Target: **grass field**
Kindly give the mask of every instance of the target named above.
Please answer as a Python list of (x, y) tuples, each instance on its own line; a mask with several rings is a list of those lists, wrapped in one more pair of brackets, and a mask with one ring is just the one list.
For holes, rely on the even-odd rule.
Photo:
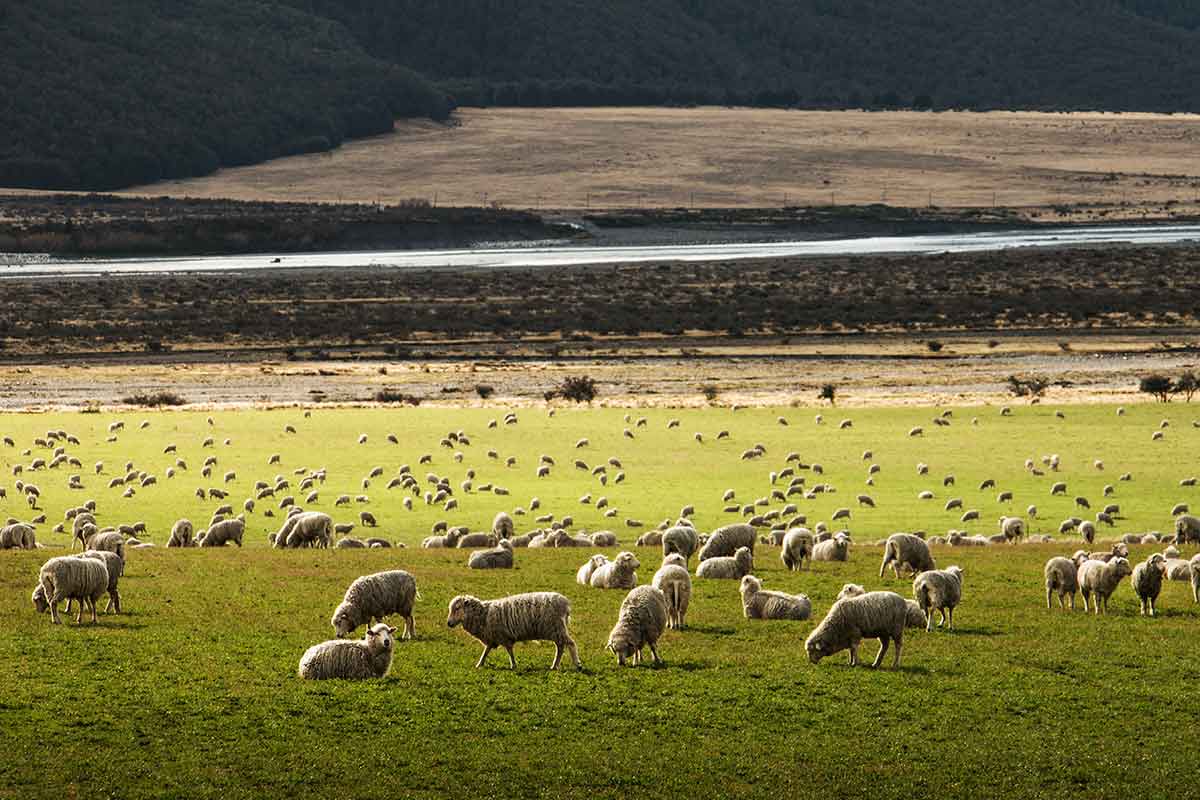
[[(1045, 558), (1074, 551), (1080, 542), (934, 550), (939, 564), (965, 567), (965, 597), (954, 632), (909, 631), (901, 670), (849, 669), (842, 653), (813, 667), (804, 656), (803, 639), (816, 623), (747, 622), (734, 582), (696, 580), (688, 630), (668, 633), (660, 645), (666, 668), (620, 668), (602, 648), (624, 593), (578, 587), (572, 578), (591, 550), (517, 550), (513, 572), (469, 572), (465, 552), (418, 549), (434, 520), (485, 528), (495, 513), (541, 497), (542, 509), (592, 530), (610, 526), (628, 547), (638, 532), (622, 524), (629, 517), (653, 525), (692, 502), (701, 530), (739, 519), (721, 511), (726, 487), (744, 503), (770, 493), (768, 471), (782, 469), (789, 451), (818, 464), (837, 492), (797, 502), (811, 524), (849, 506), (855, 545), (849, 563), (819, 563), (809, 572), (787, 574), (770, 548), (760, 549), (755, 571), (771, 587), (810, 595), (818, 621), (847, 580), (911, 595), (910, 582), (878, 577), (879, 548), (867, 544), (897, 530), (959, 528), (958, 515), (941, 510), (950, 495), (981, 511), (984, 522), (971, 532), (993, 533), (998, 515), (1038, 504), (1033, 532), (1054, 532), (1080, 494), (1099, 507), (1108, 482), (1125, 518), (1100, 536), (1170, 528), (1169, 508), (1197, 491), (1177, 486), (1195, 467), (1196, 430), (1185, 406), (1139, 405), (1120, 418), (1111, 406), (1072, 407), (1058, 420), (1050, 407), (957, 409), (948, 429), (930, 424), (938, 408), (823, 410), (825, 425), (814, 425), (815, 409), (601, 409), (519, 410), (518, 425), (487, 428), (505, 409), (417, 409), (252, 410), (194, 413), (0, 414), (0, 433), (17, 443), (0, 449), (7, 499), (0, 500), (0, 518), (30, 516), (9, 476), (35, 437), (60, 428), (79, 436), (85, 490), (70, 492), (62, 469), (19, 476), (40, 486), (49, 523), (39, 527), (40, 552), (0, 551), (0, 660), (7, 672), (0, 708), (7, 757), (0, 759), (0, 797), (607, 797), (688, 795), (882, 797), (945, 794), (1012, 797), (1168, 795), (1193, 766), (1194, 715), (1183, 697), (1198, 676), (1194, 640), (1200, 616), (1184, 583), (1166, 586), (1157, 619), (1140, 618), (1127, 582), (1117, 590), (1109, 618), (1046, 612), (1040, 578)], [(361, 480), (374, 465), (386, 471), (367, 491), (382, 535), (409, 544), (406, 550), (273, 552), (264, 536), (279, 520), (250, 515), (245, 549), (133, 550), (121, 586), (125, 613), (90, 624), (53, 626), (28, 603), (38, 566), (68, 543), (48, 530), (66, 508), (95, 497), (102, 525), (146, 520), (150, 540), (162, 544), (173, 520), (185, 515), (202, 527), (216, 504), (193, 495), (235, 469), (229, 500), (240, 504), (256, 480), (324, 466), (329, 474), (316, 507), (351, 522), (360, 508), (330, 510), (335, 495), (362, 493)], [(362, 573), (407, 568), (418, 580), (417, 639), (399, 645), (390, 677), (379, 682), (304, 684), (294, 674), (303, 649), (333, 635), (327, 619), (350, 581)], [(518, 645), (515, 674), (498, 654), (477, 672), (478, 643), (444, 625), (446, 604), (458, 592), (487, 597), (534, 589), (560, 590), (573, 602), (572, 625), (587, 671), (547, 673), (552, 647)], [(401, 464), (451, 477), (462, 509), (449, 513), (418, 501), (412, 513), (383, 484)], [(105, 485), (129, 460), (160, 479), (128, 500)], [(600, 463), (618, 457), (628, 480), (605, 486), (570, 462)], [(477, 479), (508, 487), (510, 497), (456, 491), (471, 466)], [(1058, 452), (1063, 470), (1040, 478), (1025, 473), (1024, 460)], [(437, 442), (452, 429), (470, 434), (461, 464)], [(175, 443), (190, 469), (168, 481), (165, 444)], [(577, 500), (588, 491), (622, 510), (612, 521)], [(637, 549), (644, 583), (659, 565), (656, 549)], [(558, 462), (549, 479), (533, 477), (543, 452)], [(107, 425), (118, 417), (127, 422), (116, 443), (105, 443)], [(213, 480), (198, 475), (207, 454), (219, 458)], [(867, 448), (882, 470), (867, 490)], [(757, 441), (768, 449), (761, 461), (739, 459)], [(1051, 480), (1068, 481), (1068, 498), (1048, 496)], [(853, 496), (865, 490), (878, 508), (859, 510)], [(1014, 508), (994, 502), (1002, 488), (1015, 492)], [(1162, 441), (1150, 442), (1163, 418), (1172, 421)], [(534, 527), (529, 515), (517, 518), (519, 532)], [(983, 478), (995, 478), (997, 489), (976, 490)], [(921, 489), (934, 490), (936, 501), (917, 501)], [(1137, 546), (1132, 561), (1158, 548)]]

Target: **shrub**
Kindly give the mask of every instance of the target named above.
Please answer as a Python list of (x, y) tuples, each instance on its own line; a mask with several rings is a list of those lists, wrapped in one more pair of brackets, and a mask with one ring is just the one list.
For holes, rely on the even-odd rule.
[(482, 399), (486, 400), (495, 392), (494, 387), (484, 384), (477, 384), (475, 387), (476, 394)]
[(588, 376), (566, 376), (551, 397), (555, 396), (575, 402), (591, 402), (598, 394), (595, 381)]
[(1183, 394), (1186, 402), (1190, 403), (1194, 394), (1200, 389), (1200, 380), (1195, 372), (1189, 370), (1182, 373), (1175, 381), (1173, 387), (1173, 392)]
[(416, 406), (420, 404), (421, 398), (398, 391), (390, 390), (378, 390), (374, 396), (374, 401), (382, 403), (407, 403)]
[(818, 395), (818, 400), (827, 400), (831, 406), (835, 405), (837, 388), (833, 383), (825, 383), (820, 389)]
[(122, 404), (151, 407), (172, 406), (181, 406), (187, 403), (185, 399), (175, 393), (167, 391), (160, 391), (155, 393), (145, 394), (136, 394), (121, 399)]
[(925, 343), (930, 352), (937, 353), (943, 349), (944, 345), (943, 343), (937, 340), (929, 340)]
[(707, 402), (711, 403), (717, 398), (719, 391), (715, 385), (711, 384), (707, 384), (699, 387), (699, 390), (706, 400)]
[(1169, 377), (1159, 374), (1146, 375), (1140, 379), (1138, 388), (1141, 392), (1153, 395), (1160, 402), (1166, 403), (1170, 401), (1170, 395), (1174, 389), (1174, 383)]
[(1030, 397), (1032, 402), (1036, 402), (1044, 395), (1050, 384), (1049, 380), (1039, 376), (1032, 376), (1025, 379), (1011, 374), (1007, 379), (1009, 391), (1016, 397)]

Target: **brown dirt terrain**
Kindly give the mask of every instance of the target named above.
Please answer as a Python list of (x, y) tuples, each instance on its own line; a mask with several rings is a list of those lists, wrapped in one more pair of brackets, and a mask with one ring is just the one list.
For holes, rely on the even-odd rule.
[(498, 109), (460, 109), (452, 125), (401, 120), (394, 134), (352, 142), (331, 153), (284, 158), (257, 166), (223, 170), (209, 177), (137, 187), (129, 193), (220, 198), (397, 203), (410, 198), (435, 199), (439, 205), (499, 204), (516, 208), (745, 207), (886, 203), (893, 206), (1014, 207), (1096, 204), (1086, 217), (1107, 218), (1194, 212), (1200, 207), (1200, 173), (1195, 156), (1200, 140), (1200, 117), (1192, 115), (1002, 112), (832, 112), (715, 108)]

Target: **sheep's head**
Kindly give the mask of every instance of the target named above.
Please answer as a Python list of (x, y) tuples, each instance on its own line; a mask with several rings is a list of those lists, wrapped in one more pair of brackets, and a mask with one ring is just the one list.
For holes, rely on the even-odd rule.
[(752, 568), (752, 552), (748, 547), (739, 547), (735, 553), (734, 557), (738, 564), (748, 571)]
[(1166, 560), (1162, 554), (1154, 553), (1148, 558), (1146, 563), (1152, 568), (1156, 568), (1161, 572), (1165, 574), (1167, 570)]
[(605, 648), (617, 656), (619, 665), (624, 666), (627, 659), (631, 659), (636, 655), (638, 648), (634, 645), (633, 641), (625, 637), (610, 636)]
[(481, 601), (473, 596), (467, 595), (460, 595), (453, 598), (449, 605), (449, 611), (447, 621), (447, 626), (452, 628), (459, 624), (463, 623), (469, 610), (480, 607)]
[(598, 568), (608, 561), (607, 557), (601, 554), (594, 554), (589, 560), (593, 569)]
[(752, 596), (761, 590), (761, 581), (756, 577), (752, 575), (746, 575), (741, 578), (740, 591), (744, 599), (748, 596)]
[(628, 551), (624, 551), (619, 553), (615, 560), (616, 564), (623, 568), (634, 569), (640, 567), (640, 563), (634, 554)]
[(1118, 543), (1113, 546), (1111, 553), (1115, 556), (1122, 558), (1128, 558), (1129, 554), (1128, 546), (1123, 543)]
[(512, 551), (512, 543), (506, 539), (502, 539), (498, 542), (497, 547), (502, 550)]
[(673, 566), (686, 567), (686, 561), (680, 553), (672, 553), (666, 556), (665, 556), (662, 562), (662, 566)]
[(46, 597), (44, 587), (39, 583), (32, 594), (32, 602), (37, 613), (43, 613), (47, 611), (49, 607), (49, 603)]
[(810, 635), (805, 644), (806, 650), (811, 663), (815, 665), (824, 657), (830, 655), (834, 652), (832, 646), (815, 632)]
[(390, 651), (393, 645), (396, 628), (389, 626), (384, 623), (378, 623), (367, 631), (364, 638), (369, 650), (373, 652), (377, 652), (381, 651), (385, 652)]
[(1118, 578), (1128, 576), (1132, 574), (1132, 568), (1128, 560), (1123, 557), (1116, 557), (1109, 564), (1114, 570)]
[(857, 584), (847, 583), (842, 588), (835, 600), (840, 600), (845, 598), (859, 596), (867, 593), (863, 586)]
[(350, 607), (347, 603), (343, 602), (337, 607), (331, 620), (331, 624), (334, 628), (336, 637), (341, 638), (347, 636), (357, 625)]
[(955, 576), (961, 584), (963, 573), (963, 569), (956, 565), (947, 567), (945, 571)]

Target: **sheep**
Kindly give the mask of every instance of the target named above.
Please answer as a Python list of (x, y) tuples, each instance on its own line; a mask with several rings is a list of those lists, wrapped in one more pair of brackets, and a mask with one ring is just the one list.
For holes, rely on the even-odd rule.
[(640, 564), (635, 555), (627, 551), (623, 551), (617, 555), (615, 559), (598, 566), (593, 572), (590, 578), (590, 585), (595, 588), (612, 589), (630, 589), (638, 585), (636, 570)]
[(850, 539), (845, 535), (840, 533), (829, 539), (815, 543), (813, 548), (811, 561), (847, 561)]
[(1009, 517), (1005, 516), (1000, 518), (1000, 531), (1006, 541), (1016, 541), (1025, 535), (1025, 528), (1024, 521), (1018, 517)]
[(165, 547), (189, 547), (193, 546), (193, 539), (194, 529), (192, 523), (187, 518), (181, 518), (173, 525), (171, 533)]
[(665, 531), (662, 536), (662, 549), (664, 558), (674, 553), (678, 553), (683, 557), (686, 564), (699, 547), (699, 541), (696, 531), (688, 526), (674, 526)]
[(366, 631), (363, 640), (349, 641), (341, 639), (330, 640), (310, 647), (299, 661), (298, 674), (302, 679), (359, 679), (382, 678), (389, 672), (392, 661), (395, 628), (379, 623)]
[(1143, 615), (1156, 616), (1155, 603), (1161, 591), (1166, 564), (1165, 558), (1161, 554), (1155, 553), (1134, 567), (1131, 576), (1131, 585), (1140, 602), (1140, 613)]
[(781, 547), (781, 559), (787, 569), (791, 571), (797, 571), (803, 568), (803, 562), (807, 557), (810, 569), (813, 558), (814, 546), (812, 532), (805, 528), (798, 527), (790, 529), (784, 536)]
[(701, 561), (698, 566), (696, 574), (699, 577), (714, 579), (739, 579), (750, 573), (753, 567), (752, 551), (747, 547), (739, 547), (734, 556), (720, 556)]
[(93, 624), (97, 623), (96, 601), (108, 590), (109, 574), (103, 560), (73, 556), (49, 558), (40, 569), (38, 583), (32, 597), (35, 608), (40, 614), (50, 610), (52, 624), (61, 624), (57, 606), (66, 598), (80, 601), (75, 623), (81, 623), (85, 607), (90, 608)]
[(1196, 554), (1189, 562), (1190, 574), (1190, 579), (1193, 595), (1194, 603), (1200, 603), (1200, 554)]
[(121, 534), (114, 531), (95, 532), (84, 540), (84, 550), (106, 550), (116, 553), (124, 562), (125, 554), (125, 544)]
[(493, 534), (478, 532), (476, 533), (465, 533), (458, 538), (455, 546), (458, 548), (484, 548), (495, 547), (500, 540)]
[(692, 589), (691, 577), (687, 569), (685, 560), (680, 554), (674, 553), (665, 557), (661, 566), (652, 579), (652, 586), (663, 592), (667, 605), (667, 627), (681, 630), (684, 626)]
[(608, 558), (602, 554), (595, 554), (577, 570), (576, 579), (577, 583), (584, 586), (590, 586), (591, 577), (595, 570), (604, 564), (608, 563)]
[(890, 563), (897, 578), (900, 578), (900, 567), (908, 567), (915, 574), (937, 568), (930, 553), (928, 545), (921, 537), (906, 533), (893, 533), (885, 542), (883, 558), (878, 576), (882, 578), (886, 568)]
[(1174, 523), (1175, 538), (1173, 543), (1180, 545), (1191, 543), (1200, 543), (1200, 518), (1185, 514), (1176, 519)]
[(754, 529), (751, 525), (738, 523), (721, 527), (712, 532), (708, 540), (699, 552), (699, 560), (704, 561), (712, 557), (732, 556), (740, 547), (746, 547), (753, 553), (756, 536)]
[(359, 577), (352, 582), (346, 591), (343, 599), (332, 614), (331, 623), (337, 638), (343, 638), (355, 630), (359, 625), (370, 625), (375, 621), (382, 622), (389, 614), (400, 614), (405, 620), (403, 639), (412, 639), (415, 634), (415, 625), (412, 613), (414, 602), (419, 596), (415, 580), (411, 574), (402, 570), (391, 570)]
[(812, 664), (818, 664), (821, 659), (849, 648), (851, 666), (858, 666), (858, 648), (863, 638), (879, 638), (881, 647), (872, 667), (879, 667), (891, 641), (895, 643), (893, 667), (900, 667), (903, 634), (910, 612), (906, 600), (898, 594), (891, 592), (872, 592), (842, 599), (834, 603), (821, 623), (814, 629), (805, 642), (806, 652)]
[(1075, 596), (1078, 589), (1077, 566), (1075, 562), (1063, 557), (1054, 557), (1047, 561), (1044, 568), (1044, 578), (1046, 593), (1047, 608), (1052, 610), (1052, 598), (1057, 592), (1060, 608), (1065, 610), (1064, 596), (1070, 595), (1070, 610), (1075, 611)]
[(618, 545), (618, 540), (615, 534), (610, 531), (600, 531), (590, 535), (590, 541), (593, 547), (614, 547)]
[(628, 658), (632, 658), (634, 664), (640, 664), (642, 647), (649, 646), (655, 665), (663, 663), (657, 652), (656, 643), (667, 625), (668, 611), (667, 602), (663, 592), (652, 586), (640, 586), (631, 590), (621, 603), (617, 622), (609, 635), (606, 648), (617, 656), (619, 665), (623, 666)]
[(955, 565), (942, 570), (930, 570), (921, 572), (914, 578), (913, 587), (914, 598), (921, 609), (927, 616), (927, 631), (931, 632), (933, 627), (933, 611), (937, 610), (942, 615), (937, 627), (946, 626), (948, 630), (953, 627), (953, 611), (962, 598), (962, 569)]
[(335, 549), (365, 549), (367, 546), (365, 542), (360, 539), (351, 537), (344, 537), (339, 539), (334, 546)]
[(37, 549), (35, 530), (31, 525), (20, 523), (13, 523), (0, 528), (0, 549)]
[(492, 528), (493, 534), (499, 539), (510, 539), (514, 534), (515, 526), (512, 517), (504, 511), (499, 511), (493, 519)]
[(470, 595), (459, 595), (450, 600), (447, 624), (450, 629), (461, 624), (466, 631), (485, 647), (475, 666), (481, 668), (490, 652), (496, 647), (504, 647), (508, 654), (511, 668), (516, 668), (513, 645), (522, 641), (549, 641), (555, 644), (556, 651), (550, 670), (558, 669), (564, 647), (569, 651), (577, 669), (583, 669), (576, 645), (568, 630), (570, 604), (566, 597), (556, 592), (532, 592), (485, 601)]
[(740, 591), (745, 619), (756, 619), (806, 620), (811, 616), (812, 606), (810, 599), (805, 594), (791, 595), (780, 592), (763, 590), (761, 581), (753, 575), (746, 575), (741, 579)]
[(203, 547), (223, 547), (229, 542), (234, 542), (240, 548), (242, 544), (245, 527), (244, 520), (234, 518), (215, 523), (208, 529), (206, 534), (198, 540), (198, 546)]
[[(104, 564), (108, 575), (108, 582), (106, 588), (109, 598), (106, 606), (105, 613), (112, 611), (119, 615), (121, 611), (121, 604), (118, 583), (124, 571), (124, 563), (120, 556), (110, 551), (92, 550), (86, 550), (79, 557), (97, 560)], [(68, 599), (67, 613), (69, 613), (72, 601)]]
[(513, 568), (513, 549), (510, 540), (501, 540), (496, 547), (485, 550), (477, 550), (471, 553), (468, 560), (468, 568), (476, 569)]
[(1089, 601), (1093, 593), (1095, 594), (1094, 613), (1098, 615), (1107, 612), (1108, 599), (1118, 586), (1121, 579), (1132, 574), (1132, 569), (1126, 557), (1115, 557), (1106, 563), (1095, 559), (1085, 560), (1078, 570), (1078, 583), (1084, 602), (1085, 612), (1089, 610)]

